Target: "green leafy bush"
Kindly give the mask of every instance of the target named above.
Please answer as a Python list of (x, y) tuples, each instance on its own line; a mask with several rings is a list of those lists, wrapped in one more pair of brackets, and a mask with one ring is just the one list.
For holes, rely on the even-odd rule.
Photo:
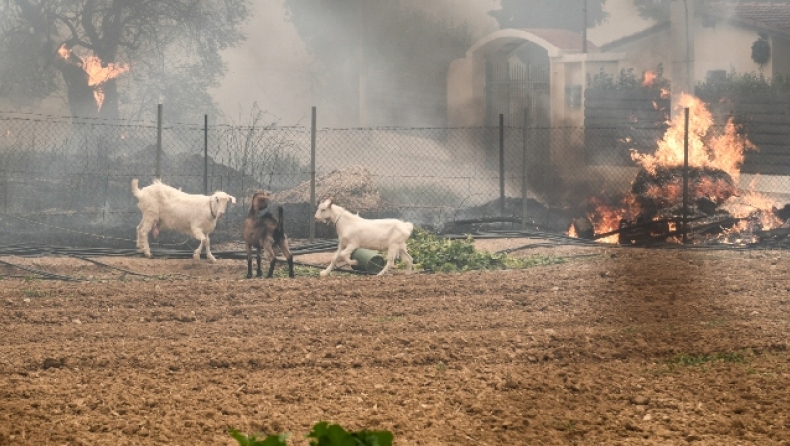
[(259, 440), (254, 434), (248, 437), (231, 428), (229, 431), (231, 436), (236, 439), (240, 446), (287, 446), (287, 441), (288, 435), (286, 434), (268, 435), (264, 440)]
[(562, 262), (562, 259), (548, 256), (533, 256), (529, 258), (512, 258), (503, 253), (497, 254), (476, 250), (472, 237), (453, 240), (440, 237), (422, 229), (416, 227), (407, 243), (409, 251), (414, 260), (415, 269), (420, 269), (438, 272), (451, 272), (475, 270), (510, 269), (519, 269), (528, 267)]
[(663, 64), (658, 64), (654, 73), (656, 77), (648, 86), (643, 85), (644, 73), (638, 77), (634, 72), (633, 68), (621, 69), (617, 76), (605, 72), (602, 67), (598, 74), (591, 75), (587, 72), (586, 79), (587, 89), (593, 90), (612, 91), (618, 91), (641, 90), (646, 89), (654, 91), (661, 95), (661, 90), (669, 90), (670, 86), (670, 81), (663, 77)]
[(393, 434), (388, 431), (370, 431), (364, 430), (356, 432), (348, 432), (339, 425), (325, 422), (319, 422), (314, 426), (312, 431), (306, 437), (314, 439), (310, 441), (310, 446), (391, 446), (393, 441)]
[[(311, 446), (391, 446), (394, 438), (392, 433), (388, 431), (371, 431), (365, 430), (354, 432), (349, 432), (339, 425), (320, 422), (314, 425), (307, 437), (313, 439), (309, 442)], [(247, 437), (231, 427), (230, 434), (241, 446), (287, 446), (287, 434), (270, 435), (261, 441), (254, 435)]]
[(725, 96), (729, 94), (777, 93), (790, 93), (790, 77), (778, 75), (773, 78), (767, 78), (761, 73), (745, 73), (739, 74), (732, 69), (725, 77), (717, 78), (709, 78), (702, 82), (698, 82), (695, 87), (695, 92), (698, 96), (705, 97), (712, 97)]

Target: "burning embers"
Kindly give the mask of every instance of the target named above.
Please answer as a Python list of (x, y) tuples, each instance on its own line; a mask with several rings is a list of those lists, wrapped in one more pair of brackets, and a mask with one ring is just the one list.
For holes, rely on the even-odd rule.
[(128, 64), (117, 64), (111, 63), (103, 64), (102, 60), (96, 56), (91, 56), (81, 57), (72, 52), (64, 43), (58, 50), (58, 55), (63, 58), (66, 62), (79, 67), (87, 74), (87, 85), (92, 88), (94, 97), (97, 105), (97, 109), (101, 109), (104, 99), (104, 93), (102, 85), (109, 80), (116, 78), (129, 70)]
[(684, 113), (680, 113), (671, 122), (654, 154), (641, 154), (632, 149), (632, 158), (641, 168), (632, 184), (631, 191), (614, 197), (599, 196), (587, 200), (584, 211), (585, 217), (576, 219), (569, 231), (569, 235), (625, 244), (638, 244), (659, 241), (680, 241), (683, 234), (683, 216), (687, 219), (686, 235), (691, 242), (748, 243), (756, 241), (769, 230), (783, 225), (782, 211), (776, 210), (776, 203), (764, 196), (753, 192), (740, 193), (737, 186), (745, 150), (756, 150), (755, 146), (739, 133), (731, 118), (720, 133), (714, 132), (712, 115), (700, 100), (690, 95), (682, 95), (678, 108), (689, 108), (688, 137), (688, 176), (687, 205), (684, 213), (684, 149), (686, 129)]

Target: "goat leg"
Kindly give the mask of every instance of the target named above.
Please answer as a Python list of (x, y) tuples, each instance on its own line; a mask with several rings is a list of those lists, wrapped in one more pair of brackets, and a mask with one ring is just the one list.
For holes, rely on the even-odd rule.
[(263, 275), (261, 267), (262, 257), (261, 247), (257, 249), (256, 259), (257, 265), (256, 276), (258, 277), (262, 277)]
[(247, 276), (245, 276), (249, 279), (252, 278), (252, 251), (251, 246), (250, 244), (246, 244), (247, 260)]
[(289, 278), (294, 278), (295, 277), (293, 265), (293, 256), (291, 252), (286, 238), (283, 235), (283, 238), (278, 244), (283, 254), (287, 261), (289, 269)]
[(273, 274), (273, 271), (275, 267), (276, 257), (273, 248), (272, 244), (272, 240), (267, 238), (264, 245), (264, 250), (266, 254), (270, 261), (269, 268), (266, 278), (272, 278)]

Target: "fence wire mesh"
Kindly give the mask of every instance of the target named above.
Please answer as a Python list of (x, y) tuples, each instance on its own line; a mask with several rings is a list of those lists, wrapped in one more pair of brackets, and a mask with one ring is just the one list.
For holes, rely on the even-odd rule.
[[(319, 129), (315, 136), (316, 198), (334, 197), (337, 204), (366, 217), (396, 216), (433, 229), (453, 230), (458, 222), (508, 217), (511, 227), (527, 226), (555, 232), (566, 232), (573, 217), (585, 211), (583, 203), (594, 195), (628, 192), (640, 168), (631, 160), (630, 149), (652, 154), (664, 129), (617, 129), (480, 127), (476, 128), (389, 128)], [(142, 187), (155, 180), (157, 165), (157, 125), (149, 122), (124, 123), (24, 115), (0, 116), (0, 202), (3, 228), (0, 243), (47, 243), (76, 246), (133, 247), (140, 214), (130, 188), (131, 179), (138, 178)], [(292, 238), (307, 238), (314, 204), (310, 202), (311, 155), (311, 129), (304, 127), (203, 125), (167, 125), (162, 128), (162, 150), (158, 164), (163, 182), (189, 193), (202, 194), (222, 190), (238, 198), (212, 234), (213, 243), (238, 242), (250, 195), (257, 190), (273, 191), (275, 200), (286, 208), (287, 231)], [(739, 186), (772, 195), (778, 207), (787, 202), (790, 184), (786, 175), (762, 175), (757, 167), (739, 177)], [(163, 232), (158, 246), (196, 246), (188, 236)], [(316, 237), (334, 237), (332, 228), (316, 225)]]

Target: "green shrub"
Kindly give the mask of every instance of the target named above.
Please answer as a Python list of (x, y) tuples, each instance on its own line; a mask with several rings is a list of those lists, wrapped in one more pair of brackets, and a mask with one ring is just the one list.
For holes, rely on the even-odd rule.
[(254, 434), (248, 437), (231, 428), (229, 430), (232, 437), (237, 440), (240, 446), (287, 446), (287, 441), (288, 435), (286, 434), (269, 435), (264, 440), (259, 440)]
[[(392, 433), (388, 431), (371, 431), (365, 430), (354, 432), (349, 432), (339, 425), (320, 422), (314, 425), (311, 432), (307, 434), (311, 446), (391, 446), (394, 438)], [(287, 446), (287, 434), (268, 435), (265, 439), (260, 440), (254, 435), (247, 437), (231, 427), (229, 431), (231, 436), (236, 439), (240, 446)]]
[(453, 240), (440, 237), (422, 229), (416, 227), (407, 243), (409, 252), (414, 259), (415, 269), (420, 269), (438, 272), (451, 272), (475, 270), (516, 269), (562, 262), (561, 258), (535, 255), (529, 258), (512, 258), (503, 253), (498, 254), (478, 251), (475, 247), (473, 237)]
[(773, 78), (767, 78), (761, 73), (746, 73), (738, 74), (732, 69), (724, 78), (709, 78), (702, 82), (698, 82), (695, 87), (695, 92), (698, 96), (705, 97), (718, 97), (733, 94), (776, 93), (790, 93), (790, 77), (779, 75)]
[(319, 422), (314, 426), (312, 431), (306, 437), (315, 439), (310, 441), (310, 446), (391, 446), (393, 441), (393, 434), (388, 431), (370, 431), (364, 430), (356, 432), (348, 432), (339, 425), (325, 422)]

